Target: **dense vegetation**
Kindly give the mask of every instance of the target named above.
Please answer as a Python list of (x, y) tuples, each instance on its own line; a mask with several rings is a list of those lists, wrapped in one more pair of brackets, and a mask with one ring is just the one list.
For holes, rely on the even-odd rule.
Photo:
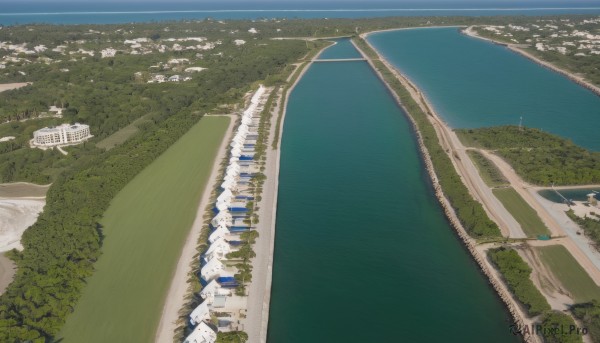
[[(56, 100), (55, 95), (63, 93), (69, 103), (67, 118), (92, 122), (93, 133), (104, 137), (144, 114), (150, 119), (139, 127), (140, 131), (122, 144), (108, 151), (95, 148), (91, 142), (80, 148), (72, 149), (68, 159), (56, 158), (64, 169), (54, 177), (54, 182), (48, 193), (46, 207), (35, 225), (25, 232), (22, 241), (24, 251), (10, 253), (18, 266), (18, 272), (13, 282), (0, 298), (0, 342), (43, 341), (52, 338), (64, 324), (66, 316), (71, 312), (101, 252), (103, 230), (99, 223), (112, 198), (138, 173), (177, 140), (207, 112), (214, 110), (220, 104), (236, 104), (252, 83), (280, 73), (286, 66), (306, 53), (311, 47), (303, 42), (261, 40), (257, 39), (239, 48), (227, 47), (225, 57), (216, 57), (213, 67), (203, 71), (202, 78), (187, 84), (138, 84), (131, 79), (130, 67), (138, 63), (151, 63), (152, 54), (140, 57), (116, 55), (112, 66), (113, 70), (104, 73), (110, 61), (89, 59), (79, 61), (81, 70), (66, 83), (39, 82), (41, 89), (26, 87), (21, 90), (4, 93), (0, 96), (5, 104), (13, 99), (36, 98), (47, 105)], [(27, 156), (41, 152), (20, 147), (16, 150)], [(78, 27), (59, 27), (57, 31), (67, 30), (80, 34)], [(85, 83), (90, 77), (95, 79), (95, 87), (86, 87)], [(190, 28), (184, 26), (179, 32), (172, 27), (170, 32), (182, 34)], [(1, 35), (13, 35), (6, 28)], [(36, 30), (37, 37), (43, 37), (45, 33)], [(20, 179), (13, 177), (2, 180), (9, 181)], [(34, 75), (43, 79), (43, 72)], [(0, 164), (6, 160), (0, 154)], [(68, 88), (69, 82), (78, 86)], [(152, 105), (142, 105), (146, 100)], [(15, 165), (15, 175), (20, 175)], [(48, 158), (55, 158), (51, 151)], [(23, 177), (27, 182), (32, 178)]]
[(571, 309), (574, 316), (582, 322), (584, 327), (588, 329), (588, 333), (594, 342), (600, 341), (600, 301), (594, 300), (592, 302), (574, 305)]
[(498, 127), (475, 129), (466, 129), (456, 130), (464, 145), (486, 149), (493, 150), (507, 161), (524, 180), (537, 185), (571, 185), (600, 183), (600, 152), (592, 152), (578, 146), (566, 139), (532, 128), (520, 128), (516, 126), (502, 126)]
[(514, 249), (500, 248), (488, 250), (488, 256), (502, 274), (511, 291), (516, 297), (525, 307), (530, 316), (536, 316), (546, 311), (550, 310), (550, 306), (544, 297), (529, 278), (532, 270)]
[(584, 232), (595, 244), (598, 249), (600, 246), (600, 220), (591, 218), (587, 216), (583, 218), (576, 216), (572, 209), (566, 212), (568, 216), (582, 228)]
[(234, 331), (236, 332), (229, 332), (225, 333), (219, 332), (218, 334), (216, 343), (244, 343), (248, 340), (248, 335), (244, 332)]
[[(469, 234), (475, 238), (480, 239), (500, 236), (499, 228), (494, 222), (490, 220), (480, 203), (474, 200), (454, 168), (450, 159), (439, 143), (437, 135), (433, 126), (419, 106), (400, 82), (380, 60), (373, 60), (375, 67), (383, 76), (386, 81), (399, 97), (405, 109), (414, 120), (432, 160), (437, 177), (445, 195), (450, 202), (462, 224)], [(366, 54), (377, 59), (375, 52), (361, 39), (354, 40)]]
[(542, 332), (540, 334), (546, 343), (579, 343), (583, 342), (581, 333), (576, 332), (577, 327), (573, 319), (567, 314), (556, 311), (547, 311), (542, 318), (541, 323)]

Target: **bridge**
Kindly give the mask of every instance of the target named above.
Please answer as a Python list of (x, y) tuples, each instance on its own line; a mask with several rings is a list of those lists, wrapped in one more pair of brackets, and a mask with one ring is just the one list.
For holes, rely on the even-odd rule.
[(366, 59), (364, 58), (348, 58), (344, 59), (313, 59), (312, 62), (342, 62), (361, 61), (366, 61)]

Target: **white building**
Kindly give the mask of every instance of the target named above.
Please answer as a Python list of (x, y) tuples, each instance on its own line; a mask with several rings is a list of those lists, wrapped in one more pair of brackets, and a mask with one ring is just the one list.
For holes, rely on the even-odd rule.
[(205, 286), (200, 292), (200, 296), (204, 299), (207, 304), (212, 304), (216, 296), (227, 296), (232, 295), (230, 291), (221, 287), (217, 281), (213, 280)]
[(194, 310), (190, 315), (190, 323), (193, 325), (200, 323), (205, 320), (210, 320), (210, 312), (208, 306), (208, 304), (205, 300), (204, 302), (197, 306)]
[(205, 281), (209, 281), (218, 277), (225, 276), (234, 276), (230, 273), (225, 272), (225, 267), (218, 258), (212, 258), (201, 270), (201, 276)]
[(46, 127), (34, 132), (33, 144), (39, 146), (51, 146), (73, 144), (78, 144), (92, 137), (90, 130), (88, 125), (76, 123), (75, 125), (65, 124), (55, 127)]
[(205, 261), (209, 261), (215, 258), (221, 259), (225, 259), (227, 254), (231, 252), (231, 248), (229, 244), (225, 240), (223, 237), (217, 239), (214, 243), (211, 244), (209, 248), (205, 254)]
[(215, 331), (209, 326), (205, 322), (201, 322), (194, 330), (185, 340), (184, 343), (213, 343), (217, 340), (217, 335)]

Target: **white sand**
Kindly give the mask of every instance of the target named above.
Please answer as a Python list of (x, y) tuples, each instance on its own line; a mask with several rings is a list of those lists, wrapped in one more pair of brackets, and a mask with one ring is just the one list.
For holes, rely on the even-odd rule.
[(0, 199), (0, 252), (8, 251), (14, 248), (21, 250), (22, 248), (20, 241), (23, 232), (36, 221), (39, 214), (42, 210), (45, 204), (45, 200), (33, 199)]

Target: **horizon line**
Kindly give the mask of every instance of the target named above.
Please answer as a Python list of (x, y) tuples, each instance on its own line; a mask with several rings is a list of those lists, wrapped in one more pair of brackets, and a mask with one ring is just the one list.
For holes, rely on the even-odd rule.
[(158, 14), (181, 13), (215, 13), (238, 12), (368, 12), (391, 11), (524, 11), (547, 10), (600, 10), (600, 7), (532, 7), (522, 8), (508, 7), (506, 8), (392, 8), (370, 9), (230, 9), (208, 10), (182, 10), (152, 11), (95, 11), (61, 12), (28, 12), (0, 13), (0, 16), (44, 15), (70, 15), (93, 14)]

